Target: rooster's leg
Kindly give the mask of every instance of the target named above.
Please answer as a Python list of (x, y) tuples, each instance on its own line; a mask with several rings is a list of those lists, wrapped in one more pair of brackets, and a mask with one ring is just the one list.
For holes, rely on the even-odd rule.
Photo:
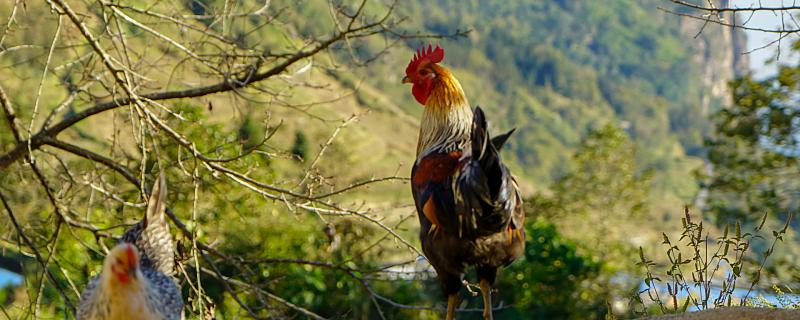
[(446, 320), (454, 320), (455, 318), (455, 309), (458, 302), (458, 298), (457, 294), (452, 294), (448, 296), (448, 304), (447, 309)]
[(490, 320), (492, 319), (492, 305), (491, 300), (492, 286), (496, 278), (497, 268), (491, 266), (487, 266), (477, 266), (476, 269), (480, 287), (483, 298), (484, 306), (483, 318)]
[(491, 294), (492, 290), (491, 285), (486, 279), (480, 281), (480, 287), (483, 298), (484, 305), (484, 309), (483, 316), (484, 320), (492, 320), (492, 311)]

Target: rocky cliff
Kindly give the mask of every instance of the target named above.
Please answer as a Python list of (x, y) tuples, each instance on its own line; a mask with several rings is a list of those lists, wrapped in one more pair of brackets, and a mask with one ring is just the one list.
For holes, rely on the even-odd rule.
[[(703, 85), (707, 89), (702, 98), (702, 113), (706, 116), (715, 111), (717, 108), (731, 103), (728, 88), (729, 81), (748, 73), (750, 69), (746, 46), (746, 36), (742, 30), (732, 27), (719, 25), (688, 17), (682, 17), (680, 21), (680, 30), (687, 40), (686, 45), (690, 47), (694, 53), (692, 59), (696, 66), (700, 68), (700, 73)], [(726, 13), (721, 16), (724, 21), (734, 21), (739, 17), (734, 17), (732, 13)], [(729, 0), (720, 0), (717, 6), (723, 8), (729, 6)]]

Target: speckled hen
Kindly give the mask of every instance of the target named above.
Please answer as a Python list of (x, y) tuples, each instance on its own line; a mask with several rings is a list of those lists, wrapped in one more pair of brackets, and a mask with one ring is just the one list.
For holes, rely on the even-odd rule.
[(178, 320), (182, 318), (183, 302), (180, 289), (173, 278), (174, 260), (172, 239), (164, 213), (166, 197), (166, 182), (162, 173), (152, 190), (145, 217), (123, 235), (119, 244), (111, 250), (105, 259), (101, 273), (92, 279), (82, 293), (76, 317), (80, 320), (115, 320), (130, 319), (153, 320)]

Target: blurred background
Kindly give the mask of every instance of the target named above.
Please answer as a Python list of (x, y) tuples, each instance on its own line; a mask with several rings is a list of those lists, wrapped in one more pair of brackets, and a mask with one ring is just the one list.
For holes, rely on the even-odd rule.
[[(0, 83), (5, 116), (0, 123), (0, 194), (4, 197), (0, 241), (0, 318), (69, 319), (80, 290), (100, 269), (106, 251), (125, 228), (141, 218), (145, 207), (141, 190), (164, 169), (169, 180), (169, 199), (187, 316), (191, 319), (230, 318), (439, 319), (445, 304), (433, 272), (419, 252), (418, 223), (408, 183), (422, 108), (400, 82), (416, 47), (434, 42), (445, 49), (444, 64), (458, 77), (471, 103), (485, 108), (494, 133), (518, 128), (502, 155), (520, 182), (526, 201), (528, 239), (524, 258), (500, 272), (495, 314), (498, 319), (579, 319), (628, 318), (741, 304), (796, 309), (800, 300), (800, 248), (791, 215), (798, 208), (798, 93), (799, 81), (796, 7), (786, 1), (536, 1), (278, 1), (198, 0), (166, 1), (0, 1)], [(465, 289), (459, 319), (479, 319), (482, 301)]]

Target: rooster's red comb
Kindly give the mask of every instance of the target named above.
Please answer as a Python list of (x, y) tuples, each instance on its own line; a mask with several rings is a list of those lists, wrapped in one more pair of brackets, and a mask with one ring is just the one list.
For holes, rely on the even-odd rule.
[(442, 61), (444, 57), (444, 51), (438, 44), (434, 49), (430, 43), (426, 49), (424, 45), (418, 49), (416, 53), (409, 64), (406, 70), (407, 75), (413, 74), (417, 69), (420, 64), (425, 61), (433, 63), (437, 63)]

